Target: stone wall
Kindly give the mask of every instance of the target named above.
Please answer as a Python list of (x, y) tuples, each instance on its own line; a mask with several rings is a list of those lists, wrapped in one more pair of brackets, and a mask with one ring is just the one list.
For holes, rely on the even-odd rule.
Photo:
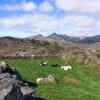
[[(1, 63), (0, 61), (0, 100), (35, 100), (34, 94), (32, 89), (30, 88), (32, 87), (30, 87), (26, 84), (21, 81), (19, 76), (17, 72), (12, 66), (12, 69), (9, 65), (2, 61)], [(31, 97), (30, 98), (30, 99), (27, 98)]]

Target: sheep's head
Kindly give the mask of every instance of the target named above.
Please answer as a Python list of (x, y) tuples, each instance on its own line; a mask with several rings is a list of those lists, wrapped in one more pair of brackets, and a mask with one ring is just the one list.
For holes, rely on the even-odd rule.
[(61, 67), (62, 68), (64, 68), (63, 64)]

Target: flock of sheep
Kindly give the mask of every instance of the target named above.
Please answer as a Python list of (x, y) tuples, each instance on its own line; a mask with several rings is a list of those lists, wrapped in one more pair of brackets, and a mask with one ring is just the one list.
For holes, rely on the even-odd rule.
[[(64, 71), (72, 70), (72, 67), (70, 66), (63, 66), (62, 64), (61, 69), (64, 69)], [(40, 65), (41, 66), (47, 67), (48, 66), (48, 62), (44, 61), (46, 62), (41, 62)], [(60, 65), (56, 64), (52, 64), (51, 67), (58, 67)]]
[[(56, 83), (60, 82), (53, 77), (55, 76), (49, 75), (48, 77), (42, 78), (37, 78), (37, 83), (42, 83), (40, 84), (49, 83)], [(62, 69), (65, 71), (72, 70), (72, 67), (70, 66), (61, 66), (61, 70)], [(48, 66), (48, 62), (44, 61), (46, 62), (42, 62), (41, 61), (40, 66), (47, 67)], [(59, 67), (59, 65), (57, 64), (52, 64), (51, 67)]]

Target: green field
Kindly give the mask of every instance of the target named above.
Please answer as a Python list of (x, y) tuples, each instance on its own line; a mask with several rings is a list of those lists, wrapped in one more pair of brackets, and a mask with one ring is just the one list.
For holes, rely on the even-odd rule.
[[(64, 65), (64, 61), (59, 58), (42, 58), (40, 59), (31, 59), (33, 60), (27, 59), (2, 59), (5, 61), (16, 69), (19, 73), (23, 81), (27, 82), (28, 83), (32, 86), (34, 91), (36, 92), (36, 96), (41, 98), (41, 100), (100, 100), (100, 79), (98, 78), (88, 70), (87, 70), (86, 66), (82, 65), (73, 64), (71, 63), (65, 65), (71, 65), (73, 67), (72, 71), (68, 71), (66, 72), (62, 69), (60, 67), (58, 68), (54, 68), (50, 67), (50, 63), (51, 64), (55, 64)], [(57, 84), (38, 84), (36, 83), (36, 79), (40, 77), (45, 77), (49, 75), (49, 74), (53, 75), (55, 75), (53, 76), (59, 80), (59, 83)], [(63, 81), (63, 79), (65, 76), (72, 77), (81, 81), (81, 83), (79, 84), (67, 83)], [(43, 61), (47, 61), (49, 64), (49, 66), (46, 68), (42, 67), (38, 64)]]

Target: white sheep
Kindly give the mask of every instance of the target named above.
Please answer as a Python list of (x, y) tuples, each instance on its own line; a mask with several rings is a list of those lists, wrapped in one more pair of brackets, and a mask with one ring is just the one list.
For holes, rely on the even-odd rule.
[(56, 81), (54, 77), (55, 76), (49, 75), (48, 77), (42, 78), (37, 78), (37, 83), (55, 83)]
[(47, 61), (43, 62), (39, 65), (42, 66), (47, 66), (49, 64), (46, 62)]
[(43, 64), (47, 65), (45, 64), (47, 64), (46, 60)]
[(45, 78), (37, 78), (37, 83), (40, 83), (42, 79), (43, 80)]
[(65, 71), (70, 70), (72, 70), (72, 67), (70, 66), (61, 66), (61, 69), (64, 69)]

